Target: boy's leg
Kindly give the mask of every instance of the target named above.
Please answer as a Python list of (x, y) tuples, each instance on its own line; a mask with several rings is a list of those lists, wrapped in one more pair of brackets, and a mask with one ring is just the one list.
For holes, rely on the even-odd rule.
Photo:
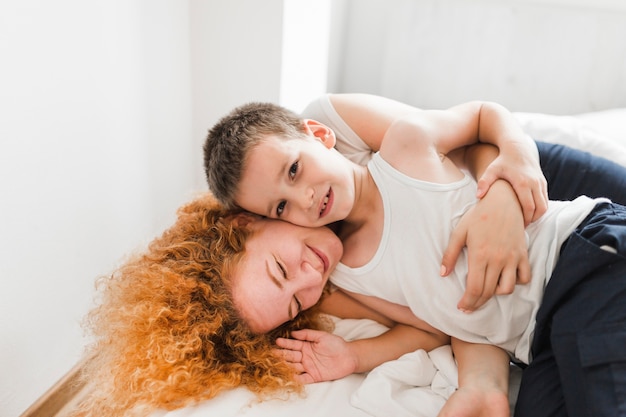
[(587, 195), (591, 197), (606, 197), (619, 204), (626, 205), (626, 168), (618, 164), (603, 158), (595, 156), (585, 152), (560, 145), (546, 143), (537, 141), (537, 146), (539, 151), (541, 167), (548, 182), (548, 193), (551, 200), (571, 200), (581, 195)]
[[(529, 367), (529, 381), (522, 381), (524, 395), (520, 409), (535, 396), (547, 395), (536, 391), (542, 387), (525, 383), (540, 379), (536, 376), (544, 372), (555, 378), (554, 366), (558, 367), (557, 378), (561, 385), (562, 394), (555, 389), (551, 391), (553, 405), (563, 398), (568, 416), (626, 416), (626, 314), (626, 208), (602, 203), (564, 244), (558, 263), (547, 286), (543, 302), (537, 316), (537, 325), (532, 347), (535, 360)], [(605, 245), (614, 249), (619, 253), (613, 253), (600, 248)], [(544, 415), (540, 408), (537, 415)]]
[(536, 356), (533, 360), (531, 364), (523, 370), (520, 388), (515, 405), (515, 409), (514, 413), (515, 417), (540, 417), (544, 416), (557, 417), (568, 417), (562, 390), (559, 371), (552, 351), (549, 347)]

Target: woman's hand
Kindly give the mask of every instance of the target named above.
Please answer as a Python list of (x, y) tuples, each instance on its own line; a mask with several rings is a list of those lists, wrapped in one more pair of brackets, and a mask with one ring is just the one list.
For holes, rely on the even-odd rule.
[(289, 363), (297, 373), (296, 379), (300, 382), (305, 384), (338, 379), (351, 374), (357, 369), (358, 361), (348, 342), (336, 335), (322, 331), (305, 329), (291, 332), (292, 339), (278, 338), (275, 343), (282, 349), (277, 349), (277, 353)]
[(454, 266), (462, 249), (467, 245), (468, 251), (468, 273), (465, 293), (457, 305), (460, 310), (467, 312), (476, 310), (495, 294), (511, 294), (517, 284), (527, 284), (531, 278), (524, 223), (520, 207), (516, 199), (510, 196), (513, 192), (509, 183), (500, 179), (492, 185), (489, 193), (464, 215), (452, 234), (442, 260), (442, 276), (447, 276)]

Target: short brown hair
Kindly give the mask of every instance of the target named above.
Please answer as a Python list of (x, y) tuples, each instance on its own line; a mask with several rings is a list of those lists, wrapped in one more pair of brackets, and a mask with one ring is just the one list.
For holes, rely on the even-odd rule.
[(205, 173), (210, 190), (221, 203), (230, 208), (236, 207), (235, 197), (249, 151), (268, 135), (275, 135), (288, 139), (299, 138), (305, 136), (303, 119), (293, 112), (276, 104), (268, 103), (253, 102), (237, 107), (221, 119), (210, 129), (203, 148)]

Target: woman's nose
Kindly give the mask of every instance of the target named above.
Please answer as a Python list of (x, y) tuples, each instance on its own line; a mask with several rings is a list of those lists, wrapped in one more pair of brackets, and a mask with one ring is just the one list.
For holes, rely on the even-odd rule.
[(311, 288), (319, 288), (321, 282), (323, 282), (323, 269), (312, 263), (310, 259), (306, 259), (301, 263), (300, 268), (298, 272), (297, 285), (297, 290), (300, 291), (307, 290)]
[(308, 308), (315, 304), (320, 299), (323, 287), (322, 286), (323, 278), (321, 273), (310, 273), (304, 276), (303, 276), (298, 289), (295, 294), (303, 305), (303, 307)]

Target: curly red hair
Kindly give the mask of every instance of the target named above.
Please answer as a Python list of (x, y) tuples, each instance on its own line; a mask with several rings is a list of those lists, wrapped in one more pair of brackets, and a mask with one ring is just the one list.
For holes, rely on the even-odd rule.
[(95, 338), (90, 348), (93, 358), (83, 371), (82, 377), (89, 387), (89, 393), (76, 415), (100, 417), (126, 415), (146, 415), (156, 409), (174, 409), (212, 398), (226, 389), (244, 386), (261, 396), (274, 392), (300, 392), (302, 387), (295, 381), (292, 369), (272, 352), (274, 338), (288, 335), (291, 330), (302, 328), (327, 328), (328, 324), (314, 308), (302, 313), (295, 319), (268, 334), (254, 334), (240, 317), (232, 302), (229, 277), (245, 252), (245, 243), (251, 232), (232, 221), (238, 213), (223, 209), (210, 194), (181, 207), (174, 225), (150, 243), (146, 251), (132, 257), (110, 276), (100, 278), (96, 285), (102, 300), (87, 316), (86, 325)]

